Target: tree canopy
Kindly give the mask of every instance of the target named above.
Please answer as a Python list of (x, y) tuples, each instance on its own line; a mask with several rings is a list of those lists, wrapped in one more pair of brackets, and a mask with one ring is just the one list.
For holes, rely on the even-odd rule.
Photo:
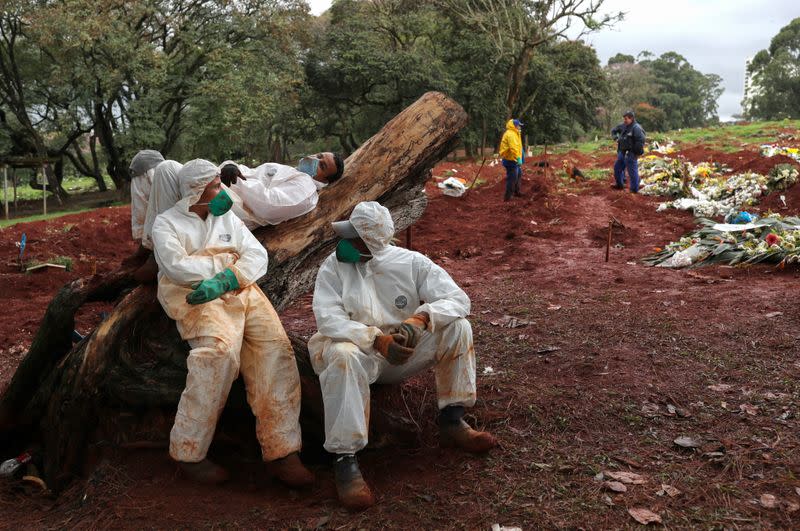
[(95, 177), (104, 187), (103, 174), (110, 175), (117, 186), (124, 186), (128, 161), (139, 148), (159, 149), (166, 157), (182, 160), (198, 157), (220, 160), (232, 158), (249, 163), (282, 159), (324, 149), (352, 152), (401, 109), (429, 90), (443, 91), (463, 105), (471, 120), (461, 137), (469, 153), (496, 146), (509, 116), (526, 121), (527, 142), (550, 143), (576, 138), (599, 127), (606, 129), (625, 108), (637, 108), (654, 129), (698, 125), (715, 120), (720, 78), (698, 72), (674, 51), (657, 58), (644, 52), (637, 58), (619, 53), (602, 68), (594, 49), (582, 42), (581, 35), (613, 25), (622, 14), (601, 14), (602, 0), (336, 0), (325, 14), (314, 17), (303, 0), (144, 0), (140, 2), (81, 0), (10, 0), (4, 3), (0, 24), (0, 148), (3, 154), (55, 154), (66, 158), (76, 172)]
[(750, 62), (747, 73), (751, 76), (751, 87), (743, 102), (745, 116), (751, 119), (778, 119), (791, 118), (795, 119), (800, 117), (800, 18), (795, 18), (773, 38), (768, 49), (759, 51)]

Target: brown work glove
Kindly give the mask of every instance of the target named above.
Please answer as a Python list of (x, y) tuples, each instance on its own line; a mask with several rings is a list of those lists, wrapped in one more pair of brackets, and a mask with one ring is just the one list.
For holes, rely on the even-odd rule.
[(415, 348), (422, 336), (422, 334), (428, 327), (430, 320), (428, 313), (419, 313), (413, 315), (404, 321), (400, 326), (397, 333), (405, 338), (404, 345), (411, 348)]
[(384, 334), (376, 337), (374, 341), (373, 346), (391, 365), (401, 365), (407, 362), (409, 358), (413, 355), (414, 349), (402, 345), (406, 338), (398, 334)]

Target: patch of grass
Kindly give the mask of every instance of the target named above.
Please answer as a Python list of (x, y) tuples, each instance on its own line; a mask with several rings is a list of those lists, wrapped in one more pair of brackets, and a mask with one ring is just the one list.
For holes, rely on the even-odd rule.
[(50, 213), (46, 215), (40, 214), (6, 220), (0, 220), (0, 229), (4, 229), (19, 223), (23, 223), (37, 221), (54, 219), (65, 215), (81, 213), (93, 210), (89, 208), (80, 208), (73, 210), (61, 211)]
[(611, 177), (611, 172), (609, 169), (599, 168), (583, 170), (582, 171), (587, 180), (605, 180)]
[[(82, 193), (98, 191), (99, 189), (94, 178), (81, 176), (65, 176), (62, 185), (68, 193), (77, 195)], [(43, 191), (31, 187), (30, 182), (31, 176), (24, 174), (18, 175), (17, 197), (18, 201), (41, 200), (43, 195)], [(113, 189), (114, 185), (110, 177), (105, 176), (104, 179), (108, 188)], [(8, 194), (9, 202), (13, 200), (13, 188), (9, 181), (8, 190)], [(0, 199), (2, 199), (2, 191), (0, 188)], [(51, 192), (48, 192), (51, 196)]]

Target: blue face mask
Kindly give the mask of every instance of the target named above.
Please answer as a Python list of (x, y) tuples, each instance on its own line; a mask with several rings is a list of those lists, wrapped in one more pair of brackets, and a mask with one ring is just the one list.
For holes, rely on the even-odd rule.
[(296, 168), (299, 171), (307, 174), (312, 177), (316, 177), (319, 164), (319, 159), (312, 157), (304, 157), (300, 159), (300, 160)]

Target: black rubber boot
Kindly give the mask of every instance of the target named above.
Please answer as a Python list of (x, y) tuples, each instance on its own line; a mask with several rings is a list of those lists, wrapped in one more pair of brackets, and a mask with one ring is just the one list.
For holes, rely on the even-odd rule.
[(339, 499), (343, 506), (351, 511), (361, 511), (370, 507), (375, 504), (375, 499), (369, 487), (363, 478), (355, 455), (347, 454), (337, 456), (334, 464), (335, 482)]

